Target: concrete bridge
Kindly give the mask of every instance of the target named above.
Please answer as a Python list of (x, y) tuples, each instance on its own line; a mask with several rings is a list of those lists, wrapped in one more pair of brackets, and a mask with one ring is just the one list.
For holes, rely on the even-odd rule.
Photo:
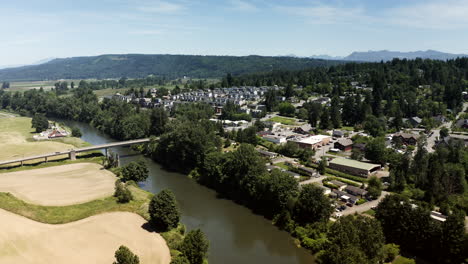
[(98, 145), (75, 149), (70, 149), (70, 150), (51, 153), (40, 155), (25, 157), (19, 159), (4, 161), (0, 161), (0, 166), (9, 164), (18, 163), (22, 166), (25, 161), (40, 159), (45, 159), (45, 162), (47, 162), (48, 158), (56, 156), (64, 155), (68, 155), (70, 160), (76, 160), (76, 153), (87, 152), (95, 150), (104, 149), (107, 157), (107, 152), (109, 148), (119, 147), (145, 143), (149, 142), (151, 138), (147, 138), (143, 139), (140, 139), (127, 141), (110, 143)]

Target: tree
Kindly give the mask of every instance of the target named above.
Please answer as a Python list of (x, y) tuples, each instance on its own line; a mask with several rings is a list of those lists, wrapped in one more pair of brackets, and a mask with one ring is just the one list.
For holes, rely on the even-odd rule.
[(368, 182), (368, 186), (367, 190), (368, 192), (368, 196), (372, 198), (373, 199), (377, 199), (381, 195), (383, 187), (380, 179), (379, 179), (375, 176), (371, 176)]
[(331, 103), (330, 112), (330, 116), (331, 122), (334, 128), (337, 128), (341, 127), (341, 112), (340, 100), (338, 96), (334, 96), (332, 99)]
[(127, 203), (133, 200), (133, 196), (129, 189), (123, 184), (119, 181), (121, 180), (117, 180), (115, 184), (115, 188), (114, 197), (116, 197), (118, 203)]
[(325, 175), (326, 169), (327, 165), (328, 167), (327, 161), (325, 157), (321, 157), (323, 158), (319, 161), (318, 170), (318, 171), (321, 175)]
[(466, 247), (468, 244), (468, 236), (465, 231), (465, 215), (462, 211), (458, 210), (454, 210), (454, 212), (448, 216), (446, 220), (442, 225), (442, 234), (440, 242), (441, 247), (440, 248), (440, 256), (439, 263), (461, 263), (468, 258), (468, 252)]
[(141, 182), (146, 180), (149, 172), (146, 164), (144, 160), (141, 159), (137, 161), (133, 161), (128, 164), (121, 169), (122, 177), (122, 179), (124, 182), (132, 180), (136, 182)]
[(72, 130), (72, 136), (74, 137), (78, 137), (79, 139), (82, 135), (81, 130), (77, 127), (73, 127)]
[(295, 114), (295, 108), (292, 104), (287, 102), (282, 102), (284, 103), (280, 103), (278, 109), (279, 107), (279, 114), (283, 116), (293, 117)]
[(290, 84), (289, 83), (286, 87), (284, 93), (285, 91), (285, 96), (286, 98), (290, 98), (290, 97), (294, 96), (294, 92), (295, 94), (293, 86)]
[(370, 115), (366, 117), (364, 124), (364, 130), (374, 137), (382, 136), (385, 132), (386, 128), (385, 127), (385, 122), (378, 118), (373, 115)]
[(177, 227), (180, 219), (180, 211), (174, 194), (169, 189), (165, 189), (153, 197), (150, 203), (149, 207), (150, 223), (157, 229), (161, 231), (167, 231), (173, 228)]
[(324, 251), (320, 256), (321, 263), (331, 264), (352, 263), (382, 263), (384, 256), (384, 244), (385, 238), (380, 224), (377, 220), (359, 215), (349, 215), (341, 218), (333, 224), (327, 233), (327, 238), (329, 242)]
[(277, 107), (278, 103), (277, 97), (277, 93), (275, 90), (269, 89), (265, 94), (265, 105), (268, 112), (270, 112), (274, 110)]
[(303, 185), (294, 208), (294, 217), (297, 222), (303, 225), (316, 222), (328, 220), (332, 212), (331, 202), (330, 202), (329, 198), (323, 195), (323, 190), (319, 187), (312, 184)]
[(399, 245), (391, 243), (389, 244), (387, 244), (384, 246), (385, 262), (391, 263), (399, 254), (400, 252)]
[(169, 122), (169, 118), (167, 112), (161, 107), (156, 107), (158, 108), (154, 108), (151, 110), (150, 121), (151, 122), (150, 133), (153, 135), (159, 136), (160, 135), (165, 131), (166, 124)]
[(1, 89), (2, 87), (2, 89), (6, 89), (10, 88), (10, 83), (8, 82), (3, 82), (2, 85)]
[(136, 255), (132, 252), (125, 246), (121, 245), (123, 246), (118, 247), (120, 248), (115, 252), (115, 256), (116, 260), (114, 263), (115, 264), (139, 264), (140, 262), (138, 256)]
[(320, 128), (323, 129), (329, 129), (331, 125), (330, 118), (330, 116), (328, 108), (324, 107), (320, 116)]
[(342, 119), (344, 124), (348, 126), (352, 126), (354, 125), (356, 121), (356, 117), (357, 113), (355, 107), (355, 101), (354, 96), (347, 95), (344, 100), (342, 114)]
[(317, 103), (310, 103), (312, 104), (307, 104), (306, 107), (308, 111), (308, 120), (312, 127), (316, 127), (321, 115), (322, 109), (322, 108), (321, 104)]
[(385, 139), (383, 138), (375, 138), (370, 141), (366, 146), (365, 153), (365, 158), (373, 162), (375, 162), (383, 165), (385, 164), (387, 159), (386, 152)]
[(440, 130), (440, 138), (441, 140), (447, 137), (448, 135), (449, 137), (449, 131), (447, 127), (442, 127)]
[(189, 232), (185, 237), (180, 246), (180, 250), (183, 254), (189, 261), (192, 264), (202, 264), (207, 255), (209, 247), (209, 243), (204, 233), (200, 229), (196, 229)]
[(48, 128), (49, 124), (47, 119), (45, 115), (43, 114), (37, 113), (33, 116), (32, 121), (32, 128), (34, 128), (36, 129), (36, 133), (39, 133), (46, 130)]
[(360, 149), (358, 148), (352, 148), (351, 159), (357, 160), (359, 161), (363, 159), (364, 155)]

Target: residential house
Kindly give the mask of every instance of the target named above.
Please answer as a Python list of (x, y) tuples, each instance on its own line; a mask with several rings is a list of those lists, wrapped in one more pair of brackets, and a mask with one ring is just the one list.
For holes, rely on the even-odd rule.
[(338, 187), (336, 188), (341, 191), (345, 189), (347, 186), (347, 184), (340, 181), (335, 180), (331, 180), (330, 182), (329, 180), (329, 183), (334, 185)]
[(334, 148), (343, 151), (351, 151), (353, 147), (353, 141), (351, 139), (347, 139), (341, 139), (334, 143)]
[(456, 121), (455, 126), (458, 128), (468, 129), (468, 119), (460, 119)]
[(417, 141), (418, 140), (420, 136), (415, 134), (405, 133), (397, 133), (395, 134), (394, 135), (392, 141), (395, 142), (398, 140), (402, 143), (406, 145), (416, 145)]
[(352, 195), (361, 197), (362, 198), (366, 196), (368, 192), (366, 190), (353, 186), (348, 185), (345, 189), (346, 192)]
[(339, 130), (334, 130), (332, 134), (332, 137), (336, 138), (340, 138), (344, 137), (344, 132)]

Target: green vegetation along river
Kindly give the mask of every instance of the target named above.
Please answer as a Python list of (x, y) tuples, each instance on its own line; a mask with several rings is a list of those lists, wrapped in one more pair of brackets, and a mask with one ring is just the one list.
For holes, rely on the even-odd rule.
[[(279, 230), (263, 217), (253, 214), (250, 210), (231, 201), (218, 198), (214, 191), (198, 184), (184, 175), (163, 170), (160, 165), (146, 158), (150, 173), (148, 180), (141, 185), (143, 189), (156, 193), (163, 189), (168, 188), (174, 192), (181, 208), (182, 216), (181, 220), (188, 230), (200, 227), (210, 240), (209, 263), (239, 264), (259, 263), (278, 264), (288, 263), (295, 264), (315, 263), (313, 256), (305, 250), (294, 245), (292, 238), (288, 233)], [(64, 121), (67, 125), (79, 127), (83, 134), (82, 139), (94, 145), (115, 141), (86, 124), (69, 121)], [(127, 148), (118, 148), (111, 150), (120, 154), (122, 165), (142, 157)]]

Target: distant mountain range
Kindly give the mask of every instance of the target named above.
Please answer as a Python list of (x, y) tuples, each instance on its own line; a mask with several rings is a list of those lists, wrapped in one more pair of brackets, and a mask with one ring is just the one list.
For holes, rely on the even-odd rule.
[(26, 66), (34, 65), (38, 65), (49, 62), (50, 61), (56, 58), (47, 58), (30, 64), (26, 64), (10, 65), (0, 65), (0, 70), (3, 69), (8, 68), (12, 68)]
[(55, 59), (39, 65), (32, 65), (0, 70), (0, 81), (21, 81), (44, 80), (73, 79), (87, 79), (94, 78), (99, 79), (127, 77), (132, 78), (143, 78), (150, 75), (163, 76), (171, 79), (187, 76), (193, 78), (203, 78), (222, 77), (229, 73), (236, 75), (277, 70), (298, 70), (316, 67), (336, 65), (344, 62), (309, 58), (255, 56), (207, 56), (185, 55), (156, 55), (134, 54), (116, 54), (112, 55), (105, 55), (85, 57), (78, 57)]
[(441, 52), (433, 50), (407, 52), (391, 51), (385, 50), (379, 51), (354, 52), (349, 55), (345, 57), (339, 57), (341, 56), (334, 57), (326, 55), (314, 55), (309, 58), (315, 58), (329, 60), (359, 61), (364, 62), (372, 62), (387, 61), (391, 60), (395, 58), (404, 59), (414, 59), (418, 58), (427, 59), (444, 60), (451, 59), (459, 57), (468, 57), (468, 54), (454, 54)]

